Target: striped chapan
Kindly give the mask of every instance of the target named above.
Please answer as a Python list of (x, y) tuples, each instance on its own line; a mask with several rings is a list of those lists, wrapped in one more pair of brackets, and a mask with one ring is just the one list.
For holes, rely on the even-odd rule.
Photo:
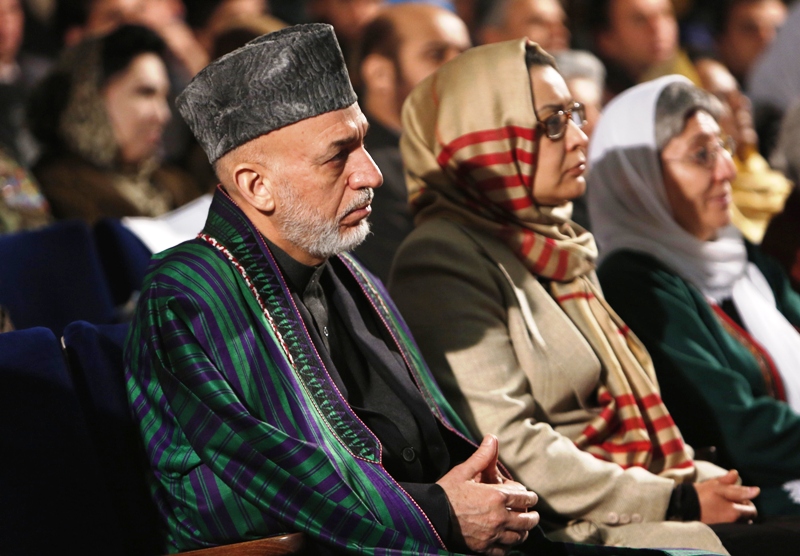
[[(458, 63), (445, 66), (412, 92), (403, 110), (404, 133), (401, 142), (412, 208), (418, 223), (430, 218), (445, 218), (488, 233), (503, 240), (532, 273), (550, 286), (551, 294), (592, 347), (603, 367), (597, 395), (601, 411), (576, 440), (577, 446), (599, 458), (617, 463), (623, 467), (639, 466), (679, 481), (692, 479), (695, 468), (680, 433), (662, 401), (650, 357), (640, 343), (602, 298), (594, 274), (597, 249), (592, 235), (570, 221), (571, 203), (553, 207), (537, 206), (532, 195), (538, 145), (540, 139), (533, 104), (531, 79), (525, 63), (526, 42), (522, 40), (472, 49), (459, 57)], [(498, 74), (504, 76), (502, 85), (496, 84)]]
[[(129, 397), (153, 471), (151, 490), (166, 524), (171, 551), (179, 551), (248, 540), (288, 531), (300, 531), (338, 551), (361, 554), (443, 554), (446, 547), (424, 512), (381, 465), (381, 446), (374, 434), (361, 422), (334, 385), (312, 343), (274, 259), (262, 239), (236, 205), (218, 189), (204, 231), (198, 238), (157, 255), (150, 268), (126, 348), (126, 373)], [(429, 373), (407, 329), (381, 285), (344, 254), (330, 263), (353, 275), (367, 297), (398, 348), (430, 408), (444, 426), (465, 437), (465, 427), (445, 401)]]

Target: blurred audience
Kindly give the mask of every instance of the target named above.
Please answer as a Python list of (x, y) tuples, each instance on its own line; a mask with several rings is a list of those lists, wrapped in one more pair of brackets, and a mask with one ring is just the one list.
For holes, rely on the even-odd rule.
[(178, 170), (161, 166), (158, 157), (164, 127), (171, 117), (167, 101), (169, 85), (163, 57), (166, 45), (154, 32), (144, 27), (126, 25), (102, 37), (89, 38), (64, 53), (53, 72), (38, 86), (31, 100), (30, 112), (31, 128), (45, 149), (43, 157), (33, 169), (56, 218), (79, 218), (91, 223), (102, 217), (153, 216), (169, 211), (199, 195), (198, 189), (186, 175)]
[(399, 148), (402, 105), (413, 87), (441, 66), (471, 46), (469, 35), (465, 25), (454, 13), (435, 6), (418, 3), (402, 3), (384, 7), (365, 30), (359, 63), (360, 103), (371, 126), (365, 140), (366, 147), (384, 176), (383, 186), (376, 190), (372, 205), (371, 226), (372, 234), (354, 251), (366, 266), (384, 280), (388, 279), (389, 270), (396, 249), (413, 227), (413, 221), (408, 207), (407, 190)]
[(78, 0), (68, 1), (60, 0), (57, 4), (56, 17), (56, 28), (66, 47), (74, 46), (89, 37), (104, 35), (112, 31), (123, 24), (136, 22), (143, 12), (146, 0)]
[(19, 0), (0, 0), (0, 147), (4, 148), (8, 154), (25, 166), (29, 166), (34, 160), (38, 153), (35, 143), (25, 127), (24, 117), (25, 103), (31, 88), (43, 76), (47, 69), (47, 63), (38, 57), (26, 56), (20, 53), (23, 37), (25, 22), (24, 12)]
[[(357, 49), (365, 28), (378, 14), (384, 0), (308, 0), (307, 9), (311, 20), (315, 22), (324, 22), (332, 25), (348, 65), (352, 64), (352, 59), (356, 54)], [(351, 75), (355, 72), (351, 69)]]
[(678, 39), (678, 25), (671, 0), (595, 0), (589, 4), (589, 21), (596, 51), (605, 64), (607, 72), (605, 101), (640, 82), (665, 74), (676, 73), (685, 75), (697, 84), (696, 72), (686, 54), (680, 50)]
[(39, 187), (32, 175), (11, 156), (0, 147), (0, 235), (44, 226), (51, 222), (52, 218), (50, 214), (49, 206), (41, 192)]
[[(584, 107), (585, 119), (582, 130), (590, 139), (602, 109), (605, 84), (605, 68), (600, 60), (590, 52), (578, 50), (564, 50), (553, 53), (559, 71), (566, 83), (574, 101), (581, 103)], [(572, 220), (587, 230), (591, 229), (586, 200), (587, 195), (583, 194), (573, 199), (573, 205)]]
[(786, 202), (784, 210), (771, 221), (761, 245), (763, 251), (772, 256), (778, 261), (789, 276), (795, 291), (800, 292), (800, 186), (800, 116), (800, 100), (797, 100), (783, 117), (776, 145), (770, 160), (774, 167), (783, 172), (795, 185), (794, 190)]
[(760, 152), (768, 159), (776, 142), (782, 116), (800, 95), (800, 2), (793, 5), (785, 22), (770, 45), (755, 63), (747, 80), (746, 93), (753, 103), (753, 110), (760, 143)]
[(494, 0), (477, 32), (482, 45), (526, 37), (537, 43), (547, 51), (552, 53), (569, 48), (570, 34), (566, 24), (567, 17), (560, 0)]
[(719, 9), (715, 40), (720, 61), (726, 66), (742, 86), (755, 61), (772, 41), (776, 35), (778, 29), (785, 21), (788, 9), (782, 0), (726, 0)]
[(792, 190), (792, 184), (781, 172), (773, 170), (758, 151), (758, 139), (754, 129), (750, 103), (746, 96), (742, 93), (735, 78), (723, 64), (711, 59), (700, 59), (695, 63), (703, 88), (717, 97), (722, 105), (719, 123), (723, 132), (733, 139), (736, 148), (733, 159), (736, 166), (736, 176), (732, 183), (732, 222), (750, 242), (760, 244), (771, 219), (782, 211), (787, 198)]
[(229, 29), (237, 21), (242, 21), (248, 19), (257, 19), (267, 11), (267, 5), (266, 0), (194, 0), (187, 4), (187, 13), (186, 18), (199, 42), (203, 47), (208, 57), (206, 63), (214, 58), (214, 50), (218, 37)]

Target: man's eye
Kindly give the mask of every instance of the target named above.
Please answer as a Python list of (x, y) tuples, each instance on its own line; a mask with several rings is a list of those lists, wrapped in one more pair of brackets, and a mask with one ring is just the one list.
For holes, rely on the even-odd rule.
[(341, 150), (343, 151), (340, 151), (329, 160), (332, 162), (341, 162), (347, 159), (349, 154), (349, 151), (345, 150)]
[(443, 47), (439, 48), (431, 49), (428, 53), (428, 58), (433, 61), (437, 63), (442, 63), (446, 59), (447, 53), (447, 49)]

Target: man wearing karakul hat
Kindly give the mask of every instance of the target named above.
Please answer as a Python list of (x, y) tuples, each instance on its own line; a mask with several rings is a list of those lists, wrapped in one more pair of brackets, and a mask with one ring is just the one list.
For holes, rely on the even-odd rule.
[[(166, 525), (171, 551), (226, 544), (289, 531), (304, 531), (317, 552), (435, 554), (446, 549), (501, 554), (525, 540), (537, 523), (536, 495), (505, 476), (497, 465), (497, 440), (489, 435), (477, 448), (437, 388), (404, 324), (381, 285), (345, 252), (365, 238), (372, 191), (383, 179), (362, 145), (367, 123), (358, 106), (330, 25), (292, 27), (260, 38), (211, 64), (197, 75), (178, 100), (179, 109), (211, 160), (220, 180), (205, 227), (197, 238), (153, 257), (125, 350), (128, 392), (153, 472), (152, 491)], [(535, 529), (526, 543), (538, 554), (566, 554), (566, 546), (550, 542)], [(606, 554), (602, 548), (581, 547), (581, 554)]]

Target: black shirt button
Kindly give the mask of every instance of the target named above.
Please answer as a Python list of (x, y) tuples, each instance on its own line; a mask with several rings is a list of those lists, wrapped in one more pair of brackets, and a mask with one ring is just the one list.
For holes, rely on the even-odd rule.
[(416, 455), (415, 451), (413, 447), (407, 447), (402, 450), (402, 456), (404, 460), (408, 463), (412, 462), (416, 459)]

